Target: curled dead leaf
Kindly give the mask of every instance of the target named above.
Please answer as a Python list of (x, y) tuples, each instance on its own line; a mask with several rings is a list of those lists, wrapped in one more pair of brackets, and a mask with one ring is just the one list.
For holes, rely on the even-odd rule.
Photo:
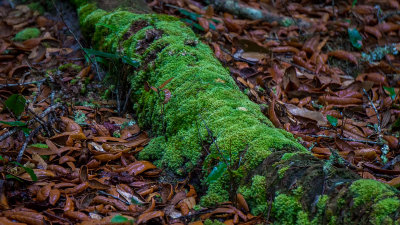
[(349, 52), (342, 50), (337, 50), (328, 53), (328, 56), (331, 56), (337, 58), (341, 60), (345, 60), (353, 63), (357, 65), (358, 65), (358, 60), (354, 53)]
[(164, 215), (164, 212), (160, 211), (152, 211), (154, 212), (149, 212), (141, 214), (138, 218), (137, 223), (138, 224), (145, 223), (150, 220), (154, 218), (161, 217), (165, 216)]

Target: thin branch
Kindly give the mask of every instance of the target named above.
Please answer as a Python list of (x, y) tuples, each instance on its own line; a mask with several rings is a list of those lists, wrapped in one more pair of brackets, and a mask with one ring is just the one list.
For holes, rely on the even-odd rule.
[(25, 86), (33, 84), (39, 84), (45, 81), (46, 81), (47, 78), (37, 81), (33, 81), (24, 83), (6, 84), (2, 84), (0, 85), (0, 89), (3, 88), (10, 87), (21, 86)]
[(364, 93), (367, 97), (374, 110), (376, 113), (377, 118), (378, 122), (378, 128), (379, 138), (380, 140), (381, 130), (381, 123), (379, 114), (377, 109), (374, 104), (372, 100), (364, 88), (363, 87), (363, 91)]
[(97, 192), (103, 195), (111, 197), (120, 201), (128, 205), (129, 205), (133, 204), (129, 202), (116, 196), (105, 192), (100, 190), (100, 191)]
[(71, 33), (78, 44), (81, 50), (87, 57), (90, 61), (92, 65), (96, 68), (96, 73), (98, 77), (99, 80), (103, 80), (102, 79), (99, 72), (97, 63), (96, 63), (93, 61), (91, 56), (84, 51), (84, 47), (83, 46), (76, 35), (75, 34), (65, 21), (63, 16), (62, 14), (56, 5), (54, 1), (55, 0), (51, 0), (53, 5), (57, 12), (60, 18), (63, 22), (67, 28), (70, 33)]

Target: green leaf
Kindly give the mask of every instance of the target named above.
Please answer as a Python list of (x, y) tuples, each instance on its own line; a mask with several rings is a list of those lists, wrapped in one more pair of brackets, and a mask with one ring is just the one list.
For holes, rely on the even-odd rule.
[(383, 88), (388, 92), (389, 92), (389, 94), (392, 100), (395, 100), (396, 96), (396, 93), (393, 87), (388, 87), (384, 86)]
[(136, 205), (142, 205), (143, 203), (142, 202), (138, 197), (134, 196), (133, 197), (132, 196), (130, 200), (132, 201), (130, 202)]
[(19, 166), (25, 170), (30, 176), (32, 180), (33, 181), (37, 181), (38, 179), (36, 175), (32, 169), (24, 166), (21, 164), (17, 162), (10, 162), (12, 163)]
[(184, 18), (183, 18), (179, 20), (182, 20), (180, 21), (187, 23), (191, 26), (201, 31), (205, 31), (203, 27), (202, 27), (198, 24), (194, 22), (191, 20)]
[(108, 53), (100, 51), (96, 51), (98, 50), (84, 48), (84, 50), (87, 54), (91, 55), (98, 56), (106, 58), (116, 59), (120, 58), (119, 55), (115, 54)]
[(24, 181), (19, 178), (11, 174), (7, 174), (6, 177), (6, 179), (15, 179), (21, 182), (22, 182)]
[(133, 60), (129, 57), (125, 56), (122, 57), (122, 62), (126, 64), (130, 65), (134, 67), (138, 67), (140, 65), (138, 61)]
[(24, 122), (18, 121), (0, 121), (0, 123), (15, 127), (22, 127), (28, 125)]
[(327, 115), (327, 119), (328, 121), (331, 125), (336, 127), (338, 123), (338, 119), (330, 115)]
[(47, 144), (37, 143), (38, 144), (33, 144), (28, 147), (42, 148), (49, 148)]
[(116, 215), (111, 219), (111, 223), (121, 223), (129, 221), (129, 219), (121, 215)]
[(44, 160), (49, 160), (50, 156), (48, 155), (40, 155), (40, 157)]
[(207, 178), (207, 183), (210, 184), (214, 182), (223, 175), (223, 174), (227, 169), (227, 165), (223, 162), (219, 162), (219, 164), (213, 168), (213, 169), (210, 173)]
[(26, 99), (21, 95), (18, 94), (14, 94), (10, 96), (5, 102), (6, 107), (10, 110), (18, 117), (21, 115), (25, 108)]
[(353, 46), (354, 47), (358, 49), (361, 49), (362, 45), (362, 37), (358, 31), (357, 29), (349, 28), (348, 29), (348, 33), (350, 41)]
[(25, 136), (29, 136), (31, 131), (32, 131), (32, 130), (26, 127), (21, 127), (21, 130), (24, 132)]
[(357, 3), (357, 0), (353, 0), (352, 5), (353, 8)]
[(1, 155), (0, 156), (0, 160), (5, 160)]
[(197, 21), (199, 17), (200, 17), (202, 16), (193, 12), (191, 12), (185, 9), (181, 8), (180, 10), (179, 8), (179, 12), (184, 15), (189, 17), (191, 20), (196, 21)]

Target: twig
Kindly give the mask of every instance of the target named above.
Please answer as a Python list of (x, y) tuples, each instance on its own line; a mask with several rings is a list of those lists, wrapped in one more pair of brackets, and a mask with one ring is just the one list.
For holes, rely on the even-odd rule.
[(34, 129), (29, 135), (26, 139), (23, 145), (20, 150), (16, 160), (19, 164), (21, 161), (27, 146), (29, 142), (30, 142), (34, 135), (36, 135), (42, 127), (42, 125), (40, 125), (40, 126)]
[(400, 15), (400, 11), (390, 11), (392, 12), (388, 12), (388, 13), (379, 19), (382, 21), (383, 21), (390, 17), (397, 15)]
[(111, 197), (120, 201), (128, 205), (129, 205), (133, 204), (125, 200), (113, 195), (100, 190), (99, 192), (98, 190), (98, 193), (103, 194), (103, 195)]
[(381, 123), (379, 114), (377, 109), (374, 104), (372, 100), (364, 88), (363, 87), (363, 91), (364, 93), (367, 97), (374, 110), (376, 113), (377, 118), (378, 122), (378, 134), (379, 132), (378, 138), (381, 139)]
[(0, 142), (12, 135), (18, 130), (18, 127), (14, 127), (2, 135), (0, 137)]
[(123, 115), (126, 111), (128, 102), (129, 101), (132, 90), (133, 90), (132, 87), (131, 87), (128, 92), (126, 96), (125, 102), (123, 108), (122, 113)]
[(0, 89), (3, 88), (10, 87), (21, 86), (25, 86), (33, 84), (39, 84), (44, 82), (45, 80), (46, 82), (46, 78), (38, 81), (34, 81), (23, 83), (4, 84), (0, 85)]
[(91, 56), (85, 51), (83, 46), (75, 34), (68, 25), (65, 21), (63, 16), (62, 14), (56, 5), (54, 1), (55, 0), (51, 0), (53, 5), (57, 12), (59, 16), (67, 28), (70, 33), (71, 33), (78, 44), (81, 50), (89, 59), (91, 63), (96, 69), (96, 73), (98, 77), (99, 80), (102, 80), (100, 76), (100, 75), (99, 71), (97, 67), (98, 67), (97, 63), (96, 63), (93, 61)]
[(371, 144), (378, 144), (378, 145), (382, 144), (382, 143), (374, 141), (362, 140), (352, 139), (343, 137), (339, 135), (335, 137), (334, 136), (320, 135), (315, 135), (309, 134), (308, 136), (314, 137), (317, 138), (319, 137), (333, 139), (338, 138), (342, 140), (355, 142)]

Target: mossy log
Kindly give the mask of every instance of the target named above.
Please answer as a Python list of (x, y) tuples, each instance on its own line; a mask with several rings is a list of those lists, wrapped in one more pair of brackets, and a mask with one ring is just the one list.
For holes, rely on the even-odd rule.
[[(82, 31), (96, 49), (107, 52), (123, 54), (141, 63), (141, 67), (128, 78), (133, 90), (132, 98), (136, 103), (135, 108), (140, 126), (151, 128), (154, 138), (139, 155), (140, 159), (151, 160), (157, 165), (179, 175), (186, 175), (196, 168), (202, 168), (203, 183), (207, 190), (206, 195), (202, 197), (201, 204), (206, 206), (228, 200), (232, 192), (237, 191), (243, 195), (249, 204), (253, 214), (262, 214), (277, 224), (399, 224), (400, 208), (399, 191), (378, 181), (361, 179), (358, 175), (345, 168), (337, 167), (332, 160), (325, 162), (316, 158), (295, 140), (291, 134), (283, 130), (274, 128), (272, 124), (262, 113), (258, 105), (252, 102), (239, 89), (228, 72), (213, 55), (212, 49), (200, 41), (190, 28), (172, 16), (149, 14), (138, 14), (123, 10), (106, 11), (100, 8), (98, 4), (75, 0), (78, 10)], [(164, 92), (146, 91), (144, 87), (145, 81), (157, 88), (169, 79), (170, 81), (165, 87), (171, 94), (170, 101), (164, 105)], [(217, 171), (224, 171), (221, 175)], [(223, 170), (224, 166), (230, 169)]]

